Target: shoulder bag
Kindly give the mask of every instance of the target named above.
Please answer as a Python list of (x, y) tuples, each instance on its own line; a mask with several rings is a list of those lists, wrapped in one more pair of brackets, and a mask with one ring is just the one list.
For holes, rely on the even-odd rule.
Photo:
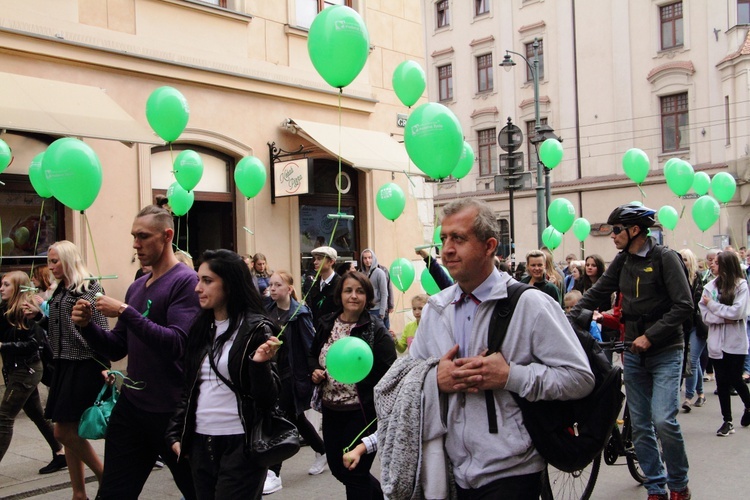
[[(95, 440), (104, 439), (112, 410), (117, 401), (118, 391), (115, 384), (110, 385), (105, 383), (93, 405), (84, 411), (79, 422), (78, 433), (81, 438)], [(106, 394), (109, 389), (109, 395)]]

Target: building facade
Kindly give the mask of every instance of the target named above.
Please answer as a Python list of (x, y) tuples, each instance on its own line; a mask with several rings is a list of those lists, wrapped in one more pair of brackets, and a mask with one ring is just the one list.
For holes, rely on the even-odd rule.
[[(750, 3), (746, 0), (690, 1), (658, 0), (610, 1), (590, 0), (437, 0), (424, 0), (429, 99), (449, 106), (460, 119), (466, 138), (478, 157), (474, 169), (466, 178), (436, 185), (435, 207), (461, 196), (477, 196), (491, 203), (504, 230), (504, 254), (509, 254), (510, 209), (508, 192), (495, 192), (495, 175), (504, 171), (496, 138), (509, 119), (523, 131), (523, 170), (528, 172), (525, 188), (514, 191), (514, 218), (517, 261), (522, 261), (526, 252), (537, 247), (536, 150), (534, 143), (536, 119), (563, 140), (563, 162), (549, 172), (550, 198), (566, 197), (593, 228), (590, 236), (580, 243), (569, 230), (554, 255), (560, 262), (568, 252), (582, 256), (598, 252), (609, 262), (615, 254), (606, 229), (599, 230), (614, 206), (636, 200), (654, 209), (670, 204), (682, 215), (675, 230), (658, 229), (653, 232), (671, 248), (690, 248), (700, 257), (711, 246), (748, 246), (750, 125), (750, 37)], [(690, 217), (696, 193), (678, 198), (666, 185), (663, 166), (671, 158), (681, 158), (710, 176), (726, 171), (736, 179), (737, 189), (733, 198), (721, 207), (719, 221), (702, 233)], [(639, 187), (625, 175), (621, 159), (629, 148), (641, 148), (650, 158), (649, 175)], [(500, 65), (507, 54), (515, 64), (507, 74)], [(535, 39), (538, 83), (538, 99), (534, 94)]]

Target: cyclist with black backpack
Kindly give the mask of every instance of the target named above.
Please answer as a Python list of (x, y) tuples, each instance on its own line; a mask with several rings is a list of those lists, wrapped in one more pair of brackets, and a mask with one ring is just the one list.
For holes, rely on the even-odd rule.
[(617, 208), (610, 214), (607, 223), (612, 226), (612, 239), (619, 253), (595, 285), (587, 291), (569, 315), (575, 318), (590, 313), (605, 298), (618, 290), (622, 295), (622, 320), (625, 326), (625, 340), (632, 343), (631, 350), (624, 355), (624, 378), (632, 420), (635, 451), (647, 480), (644, 485), (648, 488), (648, 500), (683, 500), (692, 497), (688, 488), (688, 461), (680, 425), (676, 418), (678, 414), (684, 343), (682, 322), (693, 313), (693, 302), (686, 272), (679, 254), (658, 244), (654, 238), (648, 236), (648, 229), (655, 224), (655, 210), (636, 204), (627, 204)]

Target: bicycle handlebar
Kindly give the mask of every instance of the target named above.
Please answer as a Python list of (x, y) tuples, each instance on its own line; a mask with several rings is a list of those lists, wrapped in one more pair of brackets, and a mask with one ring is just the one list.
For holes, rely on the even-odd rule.
[(629, 349), (632, 345), (633, 341), (627, 341), (613, 340), (611, 341), (607, 341), (597, 342), (602, 349), (607, 350), (618, 353), (621, 353)]

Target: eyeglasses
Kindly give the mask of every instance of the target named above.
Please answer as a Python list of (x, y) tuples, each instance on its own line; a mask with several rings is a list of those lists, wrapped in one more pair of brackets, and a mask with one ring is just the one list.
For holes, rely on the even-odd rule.
[(622, 231), (624, 231), (628, 229), (628, 226), (614, 226), (612, 227), (612, 231), (615, 235), (619, 235)]

